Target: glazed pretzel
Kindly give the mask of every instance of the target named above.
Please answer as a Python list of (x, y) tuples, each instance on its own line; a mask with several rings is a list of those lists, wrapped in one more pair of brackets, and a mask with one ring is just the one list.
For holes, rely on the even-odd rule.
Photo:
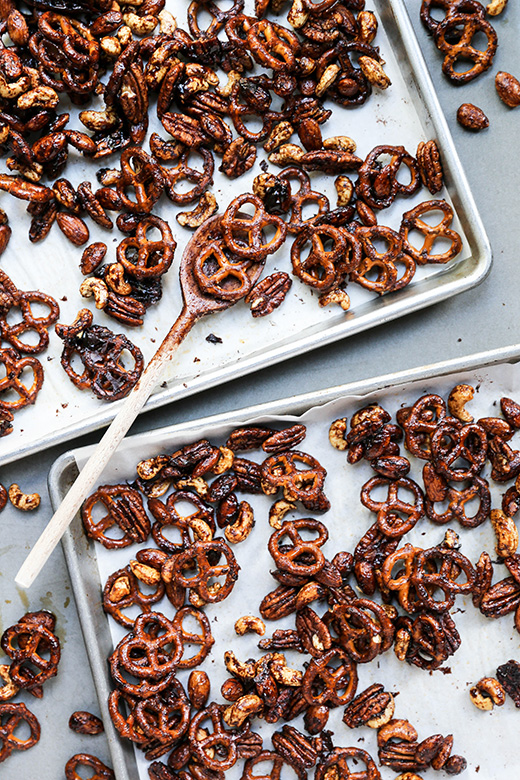
[(408, 612), (411, 613), (417, 611), (417, 596), (412, 583), (412, 577), (414, 570), (416, 555), (422, 550), (408, 543), (401, 548), (389, 554), (384, 561), (381, 570), (381, 579), (386, 590), (397, 592), (399, 604)]
[(123, 695), (136, 699), (143, 699), (148, 698), (157, 694), (169, 687), (175, 679), (176, 671), (177, 670), (173, 669), (163, 677), (157, 680), (153, 680), (148, 678), (137, 678), (127, 671), (121, 662), (120, 655), (120, 643), (108, 659), (111, 676), (116, 686)]
[(381, 58), (377, 49), (368, 44), (357, 41), (348, 41), (341, 38), (331, 47), (327, 47), (324, 53), (318, 58), (316, 68), (313, 75), (319, 81), (329, 66), (336, 65), (340, 69), (337, 77), (331, 86), (327, 88), (325, 94), (336, 103), (343, 106), (353, 106), (362, 105), (368, 98), (373, 90), (370, 83), (360, 68), (354, 65), (359, 56), (366, 56), (381, 63)]
[(338, 634), (338, 643), (356, 663), (367, 663), (373, 660), (378, 654), (386, 652), (392, 645), (394, 636), (394, 625), (382, 606), (368, 599), (360, 598), (344, 604), (335, 604), (329, 614), (328, 620)]
[[(454, 550), (445, 548), (432, 548), (416, 553), (411, 581), (424, 608), (437, 612), (445, 612), (452, 608), (456, 594), (466, 594), (471, 592), (476, 577), (474, 568), (466, 557)], [(434, 595), (436, 589), (440, 589), (444, 595), (444, 600), (435, 600)], [(458, 582), (460, 575), (465, 576), (465, 581)]]
[(223, 706), (211, 703), (208, 707), (195, 714), (191, 721), (189, 729), (189, 738), (192, 754), (203, 766), (211, 770), (225, 771), (233, 766), (238, 759), (237, 738), (237, 732), (227, 729), (223, 717)]
[[(290, 764), (276, 752), (265, 750), (245, 762), (241, 780), (281, 780), (281, 775), (284, 768), (288, 766), (294, 771), (298, 780), (306, 780), (307, 774), (304, 768), (296, 764)], [(267, 764), (268, 762), (271, 766), (271, 770), (267, 773), (255, 774), (254, 770), (257, 764)]]
[[(35, 715), (21, 702), (14, 703), (0, 702), (0, 763), (6, 760), (13, 751), (25, 751), (36, 745), (40, 738), (40, 725)], [(16, 736), (16, 731), (23, 722), (29, 727), (30, 733), (26, 738)]]
[(172, 744), (184, 737), (188, 730), (190, 718), (190, 705), (183, 687), (179, 680), (174, 680), (171, 687), (153, 697), (136, 702), (134, 713), (136, 726), (141, 729), (148, 739), (156, 741), (165, 746), (164, 752), (172, 746)]
[[(280, 248), (286, 237), (286, 226), (280, 218), (267, 212), (261, 199), (252, 194), (246, 193), (235, 198), (228, 206), (221, 220), (224, 241), (229, 250), (240, 259), (247, 259), (256, 262), (263, 262), (268, 255), (273, 253)], [(254, 208), (254, 213), (252, 217), (240, 216), (240, 209), (245, 204), (252, 204)], [(268, 226), (275, 227), (275, 234), (267, 243), (265, 240), (264, 231)]]
[[(431, 264), (445, 264), (459, 254), (462, 248), (462, 240), (459, 234), (450, 228), (453, 218), (453, 209), (445, 200), (431, 200), (420, 204), (411, 210), (404, 213), (399, 231), (403, 241), (403, 249), (419, 264), (433, 263)], [(423, 215), (437, 211), (442, 212), (442, 217), (439, 223), (433, 226), (422, 220)], [(409, 237), (411, 231), (417, 231), (424, 235), (424, 242), (420, 249), (411, 244)], [(435, 242), (439, 239), (447, 240), (451, 244), (448, 250), (440, 253), (432, 252)]]
[[(372, 208), (379, 209), (388, 207), (395, 199), (397, 195), (410, 195), (417, 191), (421, 185), (420, 176), (415, 158), (411, 155), (401, 146), (379, 145), (370, 152), (358, 171), (358, 181), (356, 185), (356, 190), (359, 198)], [(409, 184), (402, 184), (397, 178), (402, 165), (409, 169), (410, 179)], [(384, 164), (378, 159), (385, 155), (390, 156), (390, 161)]]
[[(212, 0), (192, 0), (187, 11), (187, 17), (189, 29), (192, 36), (196, 39), (210, 37), (219, 33), (230, 19), (242, 13), (244, 6), (244, 0), (234, 0), (233, 4), (228, 10), (224, 11), (220, 9), (217, 3)], [(206, 29), (200, 30), (198, 15), (202, 10), (212, 18)]]
[[(162, 567), (162, 575), (165, 583), (174, 582), (181, 587), (195, 591), (204, 602), (211, 603), (216, 603), (226, 598), (233, 588), (238, 575), (239, 567), (231, 550), (221, 538), (210, 542), (196, 542), (184, 551), (170, 557)], [(195, 574), (189, 577), (185, 572), (195, 568)], [(225, 559), (225, 563), (214, 562), (220, 560), (223, 555)], [(224, 577), (224, 582), (213, 581)]]
[[(326, 780), (330, 777), (337, 777), (343, 780), (380, 780), (381, 776), (374, 761), (368, 753), (360, 748), (348, 747), (336, 747), (321, 760), (315, 770), (315, 780)], [(355, 772), (349, 765), (349, 761), (355, 766)], [(363, 764), (365, 768), (359, 770), (359, 764)]]
[(282, 25), (262, 19), (253, 23), (247, 33), (247, 43), (253, 57), (259, 64), (276, 72), (281, 71), (287, 73), (294, 69), (297, 54), (299, 47), (299, 41), (296, 35)]
[(453, 654), (460, 644), (460, 638), (453, 621), (447, 612), (437, 615), (427, 612), (421, 612), (413, 621), (410, 626), (410, 644), (406, 653), (406, 661), (424, 669), (431, 670), (439, 668), (448, 657)]
[[(444, 524), (456, 520), (465, 528), (473, 528), (482, 524), (488, 518), (491, 507), (491, 498), (488, 481), (475, 475), (467, 485), (457, 487), (446, 484), (446, 493), (442, 501), (448, 505), (443, 512), (437, 512), (435, 508), (435, 501), (429, 499), (427, 494), (425, 500), (425, 512), (429, 519), (438, 524)], [(471, 503), (474, 499), (478, 499), (478, 507), (470, 517), (466, 513), (466, 504)]]
[[(390, 538), (400, 537), (412, 529), (420, 518), (424, 515), (424, 497), (421, 489), (413, 480), (406, 478), (400, 478), (396, 480), (391, 480), (387, 478), (377, 476), (372, 478), (361, 488), (361, 503), (372, 511), (377, 513), (377, 524), (380, 531)], [(371, 491), (381, 487), (387, 488), (387, 498), (383, 501), (376, 501), (371, 496)], [(413, 504), (399, 498), (399, 491), (410, 491), (413, 496)]]
[[(213, 510), (210, 506), (206, 505), (198, 495), (190, 491), (178, 490), (169, 496), (165, 505), (158, 499), (153, 498), (149, 500), (148, 506), (156, 521), (152, 527), (152, 537), (159, 548), (171, 554), (183, 550), (197, 539), (203, 541), (211, 541), (214, 527)], [(172, 526), (178, 528), (181, 538), (181, 542), (174, 542), (164, 536), (163, 529), (168, 526)], [(176, 511), (175, 504), (185, 502), (192, 505), (194, 511), (187, 515), (181, 515)], [(190, 539), (190, 529), (193, 533), (194, 539)], [(205, 531), (204, 537), (200, 534)]]
[[(295, 167), (289, 167), (280, 172), (278, 176), (281, 180), (289, 184), (290, 188), (290, 206), (291, 212), (290, 217), (287, 223), (287, 229), (289, 233), (298, 234), (302, 229), (310, 227), (329, 211), (330, 207), (330, 203), (327, 197), (323, 193), (311, 190), (311, 183), (309, 175), (304, 171)], [(303, 211), (305, 207), (310, 205), (317, 209), (317, 213), (314, 216), (303, 219)], [(300, 186), (296, 192), (294, 192), (290, 182), (298, 180)]]
[[(361, 247), (356, 237), (344, 230), (327, 225), (310, 227), (300, 233), (295, 240), (291, 248), (291, 260), (294, 274), (305, 283), (312, 287), (321, 291), (327, 291), (342, 281), (344, 276), (358, 266), (361, 260)], [(302, 252), (310, 241), (311, 246), (309, 254), (302, 258)], [(332, 246), (329, 250), (324, 247), (328, 242), (332, 242)]]
[[(173, 623), (179, 634), (183, 648), (183, 652), (180, 660), (177, 666), (181, 669), (191, 669), (196, 667), (207, 657), (215, 641), (212, 635), (209, 621), (204, 612), (192, 606), (184, 606), (176, 612)], [(199, 625), (200, 633), (187, 630), (183, 626), (185, 618), (191, 618)], [(191, 645), (200, 646), (200, 650), (194, 654), (190, 655), (186, 655), (186, 646)]]
[(431, 438), (431, 446), (432, 460), (435, 470), (446, 479), (461, 482), (474, 477), (482, 470), (486, 460), (488, 444), (487, 435), (484, 429), (477, 423), (469, 423), (464, 425), (456, 418), (445, 417), (439, 423)]
[[(176, 243), (168, 223), (156, 216), (150, 214), (139, 222), (134, 236), (130, 236), (122, 240), (116, 249), (117, 260), (129, 275), (139, 280), (148, 279), (163, 275), (169, 268), (173, 260)], [(148, 240), (147, 233), (156, 229), (160, 231), (161, 240)]]
[[(1, 407), (9, 412), (15, 411), (35, 402), (38, 394), (43, 384), (44, 375), (42, 366), (38, 359), (30, 355), (23, 357), (14, 349), (0, 349), (0, 364), (5, 372), (4, 376), (0, 378), (0, 398), (4, 392), (9, 395), (1, 400)], [(32, 374), (32, 384), (28, 387), (24, 374), (29, 369)], [(18, 397), (10, 401), (10, 393), (15, 393)]]
[(431, 456), (431, 437), (440, 421), (446, 416), (446, 405), (443, 399), (435, 394), (427, 394), (420, 397), (411, 408), (398, 410), (397, 420), (405, 432), (405, 446), (417, 458), (429, 460)]
[[(361, 245), (361, 259), (358, 265), (350, 273), (349, 279), (371, 291), (381, 294), (387, 293), (401, 288), (407, 285), (413, 277), (415, 272), (415, 262), (409, 255), (402, 252), (403, 245), (401, 236), (390, 228), (380, 225), (360, 228), (356, 231), (356, 237)], [(376, 248), (375, 241), (384, 240), (387, 248), (380, 253)], [(397, 263), (403, 264), (405, 268), (404, 272), (399, 279)], [(374, 271), (378, 272), (376, 279), (372, 278)]]
[[(319, 573), (325, 564), (325, 557), (319, 548), (328, 540), (328, 532), (324, 524), (311, 518), (305, 518), (292, 521), (284, 521), (281, 528), (272, 534), (268, 543), (268, 549), (278, 569), (289, 572), (290, 574), (312, 577)], [(317, 538), (303, 541), (299, 530), (317, 532)], [(293, 546), (287, 544), (287, 538)]]
[[(11, 324), (6, 319), (7, 312), (0, 316), (0, 339), (8, 342), (20, 352), (28, 354), (37, 354), (43, 351), (49, 344), (48, 327), (57, 321), (59, 314), (59, 306), (53, 298), (45, 293), (37, 291), (31, 292), (17, 290), (13, 298), (13, 303), (8, 312), (12, 316), (17, 309), (20, 314), (20, 320)], [(33, 314), (32, 304), (44, 305), (49, 308), (49, 313), (44, 316), (38, 317)], [(37, 333), (38, 339), (37, 344), (30, 344), (21, 338), (25, 333)]]
[[(167, 169), (164, 165), (160, 166), (164, 177), (166, 195), (177, 205), (187, 205), (195, 202), (213, 182), (214, 160), (212, 153), (203, 147), (195, 149), (187, 149), (183, 151), (176, 166)], [(202, 159), (202, 171), (192, 167), (188, 164), (191, 155), (199, 155)], [(188, 181), (195, 186), (183, 192), (176, 189), (180, 183)]]
[(98, 758), (90, 754), (82, 753), (75, 755), (68, 760), (65, 769), (65, 776), (66, 780), (82, 780), (85, 776), (83, 772), (80, 773), (76, 771), (78, 768), (87, 767), (95, 772), (89, 776), (88, 780), (115, 780), (115, 773)]
[(253, 286), (253, 282), (250, 273), (254, 260), (242, 259), (233, 257), (222, 239), (216, 238), (207, 243), (196, 257), (193, 270), (196, 281), (203, 293), (227, 301), (238, 301), (247, 295)]
[(98, 75), (99, 44), (86, 26), (77, 20), (46, 10), (38, 19), (38, 32), (29, 39), (29, 47), (38, 64), (38, 68), (43, 84), (61, 92), (84, 94), (92, 91), (97, 83)]
[[(309, 705), (318, 705), (341, 706), (347, 704), (355, 695), (358, 680), (357, 676), (356, 665), (341, 648), (333, 648), (321, 656), (312, 658), (304, 674), (302, 682), (302, 693)], [(329, 667), (329, 665), (339, 660), (339, 665)]]
[(6, 629), (1, 638), (1, 647), (12, 661), (10, 668), (10, 676), (13, 682), (19, 687), (30, 691), (41, 685), (46, 681), (57, 674), (57, 669), (61, 654), (60, 643), (56, 635), (42, 624), (35, 622), (24, 622), (20, 622)]
[(432, 10), (439, 9), (445, 12), (445, 18), (463, 15), (469, 18), (476, 16), (485, 19), (485, 7), (477, 0), (422, 0), (420, 12), (420, 16), (421, 20), (430, 33), (435, 34), (442, 20), (435, 19), (432, 14)]
[[(155, 203), (161, 195), (164, 188), (164, 179), (160, 166), (140, 147), (133, 146), (125, 149), (121, 155), (121, 174), (116, 183), (116, 189), (124, 207), (133, 214), (149, 214)], [(134, 190), (135, 201), (128, 197), (127, 192), (130, 188)]]
[[(279, 488), (283, 489), (284, 495), (287, 500), (300, 500), (305, 508), (312, 511), (326, 510), (330, 505), (323, 491), (326, 470), (312, 455), (296, 450), (292, 450), (276, 454), (266, 459), (261, 468), (263, 491), (269, 494), (276, 493)], [(301, 464), (303, 469), (297, 468)]]
[(120, 666), (133, 676), (141, 679), (160, 680), (176, 669), (182, 653), (182, 645), (179, 634), (173, 623), (160, 613), (156, 612), (150, 612), (139, 616), (135, 620), (133, 631), (122, 640), (119, 645), (118, 657)]
[[(104, 586), (102, 600), (104, 611), (109, 614), (121, 625), (129, 629), (133, 628), (136, 619), (126, 614), (124, 610), (137, 606), (140, 612), (145, 614), (151, 612), (154, 604), (161, 600), (165, 592), (165, 584), (159, 579), (152, 591), (143, 592), (140, 587), (140, 581), (135, 575), (129, 565), (116, 571), (109, 576)], [(124, 595), (117, 591), (117, 584), (122, 586)]]
[[(151, 528), (149, 519), (145, 512), (141, 496), (138, 491), (124, 484), (100, 486), (84, 503), (81, 510), (83, 523), (88, 536), (98, 541), (108, 549), (119, 549), (126, 547), (135, 542), (143, 542), (148, 538)], [(109, 537), (106, 532), (116, 524), (123, 532), (123, 536)], [(100, 505), (106, 509), (106, 514), (98, 520), (94, 519), (95, 506)]]
[[(435, 41), (438, 48), (446, 55), (442, 65), (442, 71), (455, 84), (466, 84), (487, 70), (491, 66), (498, 44), (497, 34), (491, 24), (483, 18), (475, 15), (471, 17), (462, 14), (456, 14), (445, 18), (438, 26), (435, 35)], [(485, 36), (487, 41), (485, 50), (483, 51), (470, 45), (477, 33)], [(455, 69), (458, 59), (469, 60), (474, 64), (469, 68), (459, 73)], [(452, 42), (455, 36), (456, 41)]]
[(148, 741), (141, 728), (137, 726), (135, 714), (135, 709), (139, 700), (117, 689), (113, 689), (110, 693), (108, 699), (108, 708), (111, 719), (120, 736), (133, 742), (138, 745), (145, 746)]

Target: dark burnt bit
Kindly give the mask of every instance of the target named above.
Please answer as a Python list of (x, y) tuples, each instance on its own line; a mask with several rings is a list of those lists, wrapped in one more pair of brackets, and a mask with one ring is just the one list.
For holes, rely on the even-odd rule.
[(508, 694), (513, 700), (517, 708), (520, 708), (520, 663), (513, 659), (512, 659), (498, 667), (496, 671), (496, 676), (498, 680), (502, 685)]
[(207, 338), (205, 339), (208, 343), (215, 344), (219, 344), (223, 343), (223, 339), (219, 337), (212, 333), (205, 337)]

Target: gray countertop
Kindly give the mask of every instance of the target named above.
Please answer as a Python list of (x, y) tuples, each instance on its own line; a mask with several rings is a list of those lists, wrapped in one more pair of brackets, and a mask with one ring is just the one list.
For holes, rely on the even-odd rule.
[[(493, 21), (500, 41), (492, 69), (475, 81), (463, 87), (453, 87), (441, 73), (441, 57), (418, 20), (419, 0), (411, 0), (408, 4), (420, 43), (493, 250), (494, 260), (489, 277), (478, 287), (429, 308), (332, 345), (141, 416), (132, 433), (300, 393), (513, 344), (519, 341), (517, 321), (520, 296), (520, 272), (518, 268), (518, 248), (520, 244), (520, 191), (519, 138), (520, 108), (509, 110), (496, 95), (493, 76), (499, 69), (519, 74), (518, 35), (520, 28), (520, 7), (512, 1), (504, 14)], [(1, 780), (26, 779), (61, 780), (66, 761), (74, 752), (92, 752), (103, 758), (107, 756), (103, 737), (80, 737), (67, 728), (68, 715), (78, 708), (98, 711), (62, 551), (59, 547), (29, 592), (21, 592), (14, 584), (14, 575), (51, 514), (46, 484), (49, 467), (70, 445), (57, 447), (1, 469), (0, 480), (5, 486), (17, 481), (24, 489), (41, 493), (42, 503), (36, 512), (24, 514), (7, 505), (0, 517), (0, 633), (28, 610), (52, 609), (58, 617), (58, 633), (65, 643), (58, 677), (46, 684), (43, 700), (23, 697), (42, 723), (42, 742), (31, 751), (12, 755), (0, 768)], [(461, 128), (455, 120), (456, 110), (463, 101), (479, 105), (489, 117), (490, 127), (476, 135)], [(75, 446), (97, 441), (98, 433), (73, 442)]]

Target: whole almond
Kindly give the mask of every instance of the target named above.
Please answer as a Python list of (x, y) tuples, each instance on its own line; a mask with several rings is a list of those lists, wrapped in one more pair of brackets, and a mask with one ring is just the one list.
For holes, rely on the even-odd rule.
[(69, 214), (63, 212), (59, 212), (56, 217), (57, 224), (66, 237), (74, 244), (78, 246), (85, 244), (89, 239), (89, 231), (87, 226), (83, 220), (79, 217)]
[(509, 73), (501, 71), (496, 74), (495, 81), (496, 90), (501, 100), (508, 106), (512, 108), (520, 105), (520, 81)]
[(489, 121), (482, 109), (470, 103), (464, 103), (459, 108), (457, 112), (457, 122), (465, 128), (474, 131), (479, 131), (488, 127), (489, 125)]

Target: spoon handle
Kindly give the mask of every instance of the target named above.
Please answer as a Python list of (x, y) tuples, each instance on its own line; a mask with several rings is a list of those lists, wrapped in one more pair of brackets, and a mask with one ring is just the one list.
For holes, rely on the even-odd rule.
[(24, 588), (29, 588), (41, 570), (86, 497), (90, 492), (115, 451), (153, 391), (160, 381), (166, 365), (173, 357), (174, 352), (198, 318), (184, 306), (182, 311), (147, 366), (139, 380), (125, 400), (123, 405), (64, 498), (62, 502), (33, 547), (17, 574), (15, 580), (16, 584)]

